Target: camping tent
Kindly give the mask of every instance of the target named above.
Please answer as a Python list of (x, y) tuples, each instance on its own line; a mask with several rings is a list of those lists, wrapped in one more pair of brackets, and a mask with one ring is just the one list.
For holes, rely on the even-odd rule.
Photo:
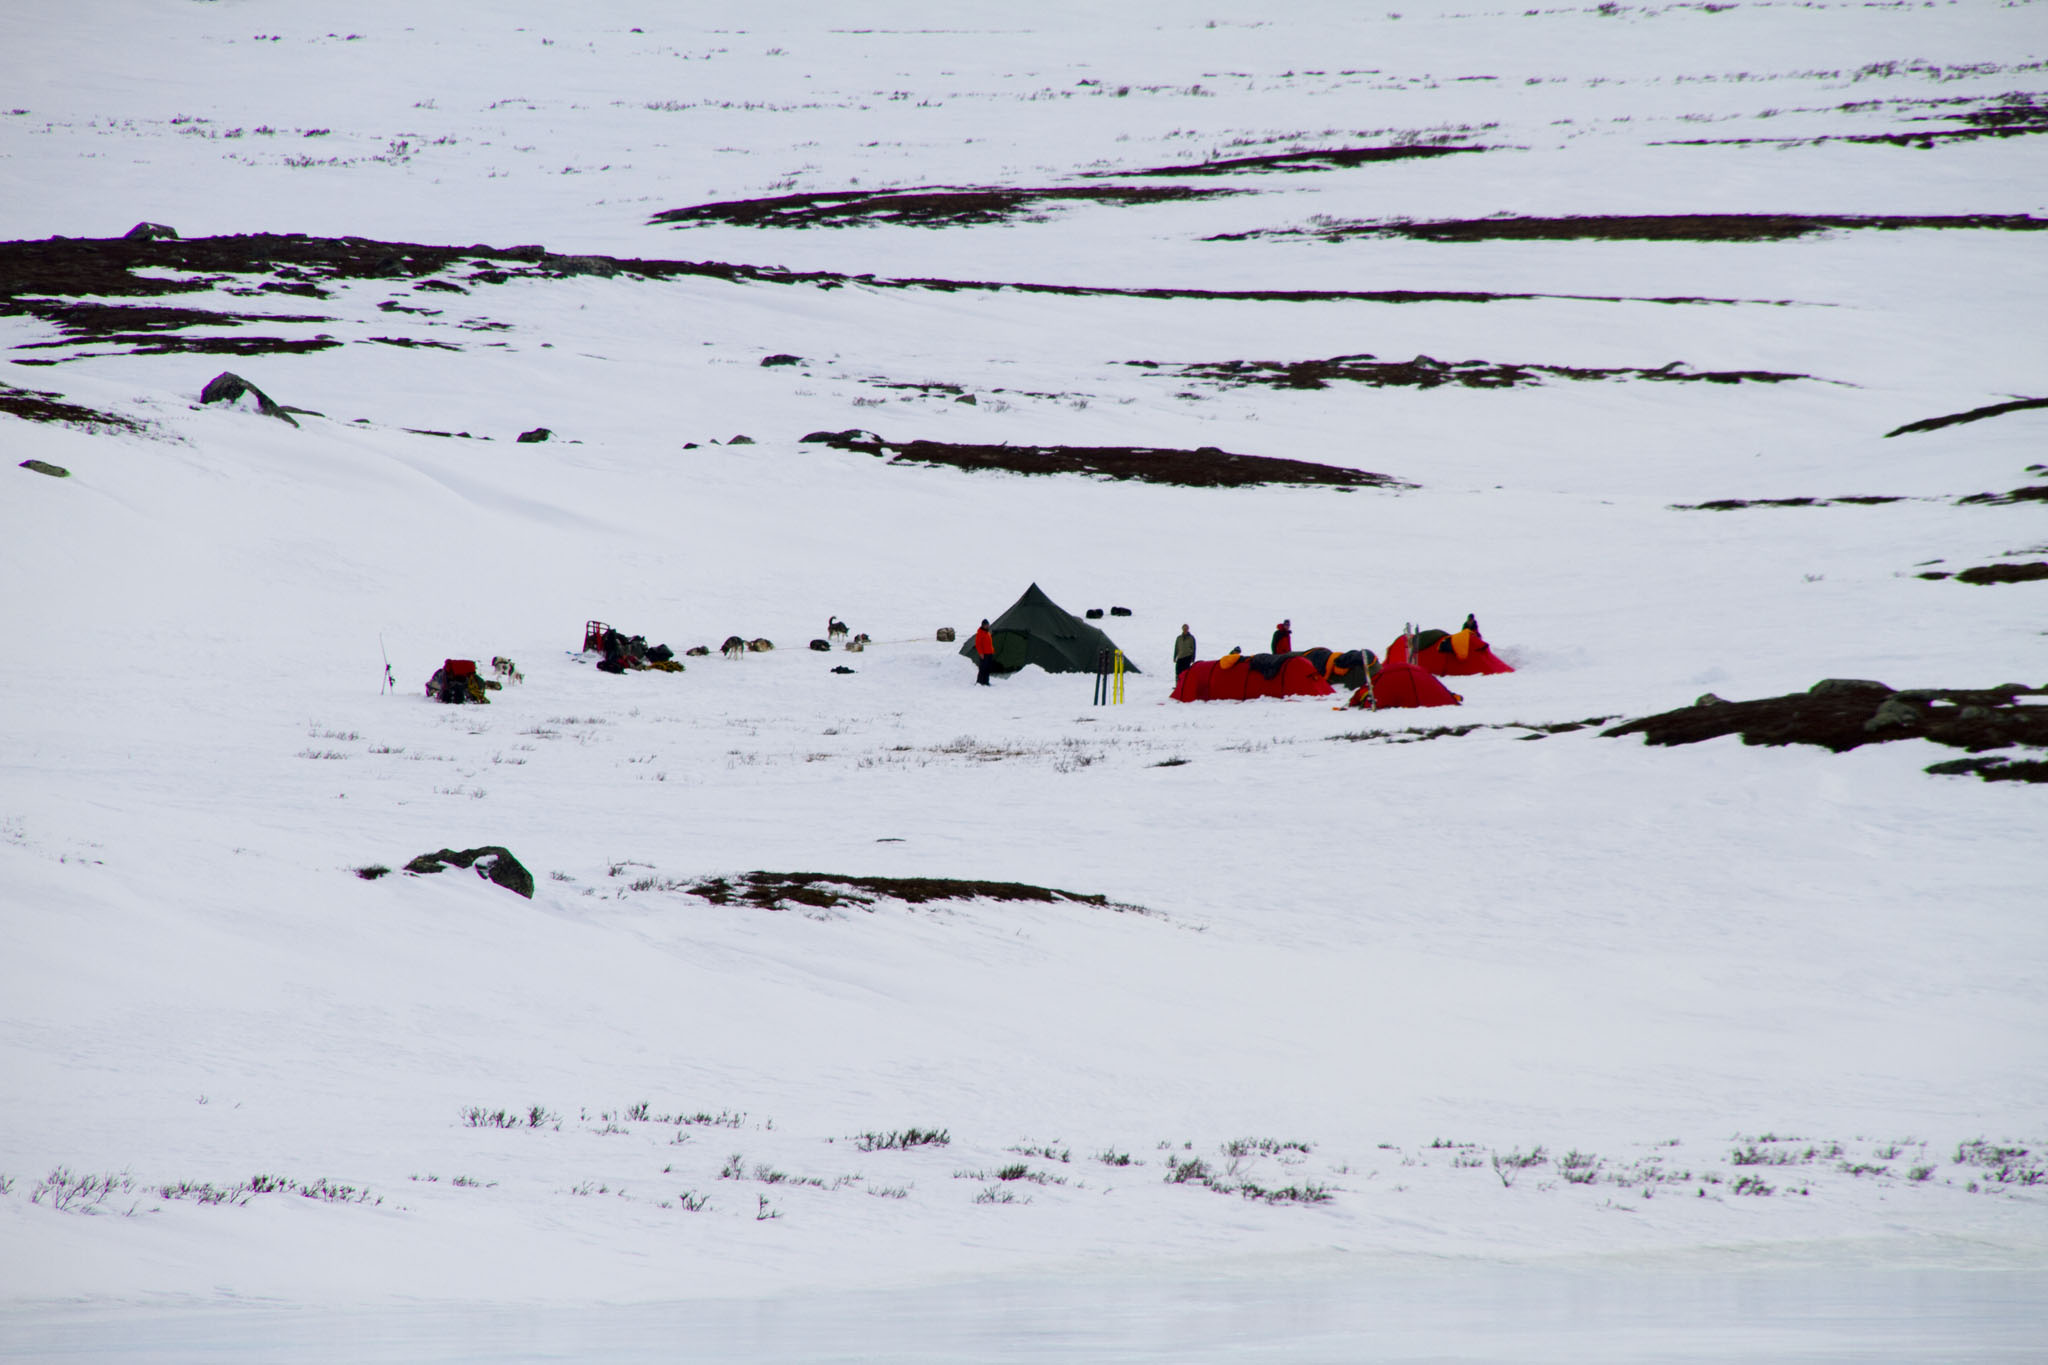
[[(1420, 631), (1416, 636), (1416, 663), (1433, 674), (1441, 676), (1459, 676), (1508, 673), (1516, 670), (1493, 653), (1476, 629), (1463, 629), (1454, 633), (1437, 630)], [(1396, 639), (1388, 648), (1388, 662), (1407, 662), (1406, 636)]]
[[(1460, 705), (1463, 697), (1448, 690), (1435, 676), (1412, 663), (1389, 661), (1374, 674), (1370, 704), (1375, 709)], [(1362, 687), (1355, 691), (1347, 705), (1367, 709), (1369, 701), (1366, 689)]]
[(1201, 700), (1238, 700), (1268, 697), (1334, 695), (1334, 689), (1325, 680), (1312, 659), (1301, 653), (1278, 656), (1268, 654), (1237, 658), (1229, 668), (1221, 668), (1218, 661), (1197, 661), (1178, 677), (1173, 694), (1174, 699), (1185, 702)]
[[(997, 673), (1011, 673), (1033, 663), (1048, 672), (1095, 672), (1099, 653), (1119, 648), (1103, 631), (1059, 608), (1034, 582), (1006, 612), (991, 621)], [(971, 637), (958, 652), (970, 660), (977, 658)], [(1127, 657), (1125, 672), (1141, 672)]]

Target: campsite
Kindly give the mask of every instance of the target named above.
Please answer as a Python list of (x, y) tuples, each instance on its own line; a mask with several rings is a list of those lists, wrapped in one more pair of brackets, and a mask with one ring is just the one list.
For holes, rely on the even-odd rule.
[[(1174, 5), (601, 7), (87, 3), (0, 15), (0, 697), (0, 1359), (1189, 1361), (2030, 1360), (2048, 1334), (2048, 786), (2048, 406), (2048, 37), (2041, 4), (1679, 3), (1191, 11)], [(1001, 667), (975, 686), (982, 620)]]

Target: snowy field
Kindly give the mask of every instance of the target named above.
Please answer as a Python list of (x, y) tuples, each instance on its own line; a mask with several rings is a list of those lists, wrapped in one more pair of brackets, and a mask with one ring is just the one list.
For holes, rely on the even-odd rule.
[[(1904, 425), (2048, 395), (2048, 3), (1774, 3), (1198, 10), (1168, 4), (579, 6), (93, 1), (0, 11), (0, 1024), (0, 1358), (194, 1360), (2030, 1360), (2048, 1333), (2048, 808), (2030, 783), (1927, 773), (1960, 752), (1917, 738), (1847, 751), (1602, 737), (1607, 722), (1858, 677), (1901, 687), (2048, 686), (2048, 583), (1925, 576), (2048, 560), (2048, 405), (1901, 434)], [(1167, 699), (1181, 622), (1211, 659), (1292, 619), (1296, 646), (1385, 649), (1407, 622), (1453, 630), (1469, 611), (1516, 673), (1456, 680), (1458, 709), (1364, 713), (1318, 698), (1182, 705)], [(1388, 475), (1387, 487), (1222, 486), (960, 469), (802, 440), (857, 428), (893, 443), (1229, 452)], [(1028, 669), (982, 690), (955, 643), (1033, 584), (1107, 628), (1138, 668), (1122, 706), (1091, 706), (1091, 677)], [(1065, 898), (877, 897), (765, 908), (719, 894), (752, 871), (1024, 884)], [(600, 673), (577, 647), (595, 617), (694, 655), (683, 672)], [(523, 672), (479, 708), (422, 696), (442, 659), (504, 656)], [(418, 853), (507, 847), (536, 880), (529, 900), (467, 872), (405, 873)], [(228, 370), (297, 415), (199, 401)], [(813, 653), (833, 615), (874, 643)], [(731, 634), (777, 648), (724, 659)]]

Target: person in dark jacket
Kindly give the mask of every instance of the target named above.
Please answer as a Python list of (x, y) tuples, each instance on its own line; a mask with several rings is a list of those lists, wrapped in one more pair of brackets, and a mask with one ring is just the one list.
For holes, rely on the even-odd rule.
[(1184, 623), (1180, 634), (1175, 640), (1173, 654), (1176, 678), (1187, 671), (1195, 661), (1197, 652), (1197, 645), (1188, 625)]
[(1283, 619), (1276, 628), (1271, 641), (1271, 652), (1277, 655), (1283, 655), (1291, 652), (1291, 620)]
[(978, 662), (977, 684), (986, 686), (990, 684), (990, 676), (995, 660), (995, 647), (989, 621), (984, 618), (974, 637), (973, 643)]

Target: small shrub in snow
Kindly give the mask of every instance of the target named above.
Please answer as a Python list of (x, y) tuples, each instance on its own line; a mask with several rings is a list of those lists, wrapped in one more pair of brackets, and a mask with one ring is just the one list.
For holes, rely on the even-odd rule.
[(1048, 1145), (1034, 1146), (1022, 1144), (1007, 1148), (1010, 1152), (1026, 1156), (1035, 1156), (1050, 1161), (1065, 1163), (1072, 1161), (1070, 1149), (1055, 1148)]
[(1199, 1156), (1191, 1156), (1183, 1160), (1169, 1156), (1167, 1173), (1165, 1177), (1166, 1183), (1187, 1183), (1191, 1182), (1206, 1183), (1212, 1176), (1210, 1169)]
[(1112, 1149), (1106, 1149), (1096, 1155), (1096, 1159), (1106, 1165), (1121, 1167), (1126, 1167), (1136, 1164), (1128, 1152), (1119, 1153)]
[(973, 1202), (977, 1204), (1004, 1204), (1031, 1203), (1030, 1197), (1018, 1194), (1011, 1186), (997, 1184), (986, 1187), (976, 1195)]
[(1984, 1169), (1989, 1180), (2001, 1184), (2037, 1185), (2048, 1179), (2048, 1174), (2026, 1148), (2001, 1146), (1979, 1139), (1958, 1144), (1954, 1163)]
[(1936, 1168), (1932, 1165), (1915, 1165), (1908, 1171), (1908, 1179), (1915, 1182), (1923, 1182), (1929, 1179)]
[(1268, 1138), (1247, 1138), (1225, 1142), (1221, 1149), (1226, 1156), (1236, 1159), (1259, 1155), (1279, 1156), (1290, 1151), (1306, 1156), (1311, 1151), (1310, 1144), (1297, 1141), (1281, 1141)]
[(1559, 1168), (1566, 1182), (1576, 1184), (1592, 1184), (1597, 1178), (1599, 1162), (1596, 1155), (1578, 1152), (1575, 1148), (1559, 1159)]
[(133, 1179), (124, 1173), (78, 1175), (59, 1165), (33, 1186), (29, 1197), (34, 1204), (46, 1204), (54, 1210), (96, 1215), (111, 1195), (132, 1191)]
[(1774, 1192), (1774, 1188), (1759, 1177), (1752, 1173), (1738, 1178), (1732, 1188), (1733, 1193), (1740, 1195), (1751, 1195), (1768, 1196)]
[(540, 1105), (532, 1105), (524, 1114), (503, 1109), (487, 1110), (480, 1106), (471, 1106), (462, 1111), (464, 1126), (475, 1128), (485, 1127), (504, 1128), (536, 1128), (559, 1123), (559, 1115)]
[(903, 1130), (892, 1130), (886, 1133), (864, 1132), (856, 1136), (854, 1140), (858, 1150), (865, 1152), (880, 1150), (908, 1150), (920, 1146), (944, 1146), (950, 1143), (949, 1130), (910, 1128)]
[(1547, 1163), (1546, 1149), (1539, 1144), (1526, 1153), (1516, 1150), (1506, 1154), (1494, 1151), (1491, 1156), (1491, 1167), (1505, 1188), (1511, 1188), (1522, 1171)]

